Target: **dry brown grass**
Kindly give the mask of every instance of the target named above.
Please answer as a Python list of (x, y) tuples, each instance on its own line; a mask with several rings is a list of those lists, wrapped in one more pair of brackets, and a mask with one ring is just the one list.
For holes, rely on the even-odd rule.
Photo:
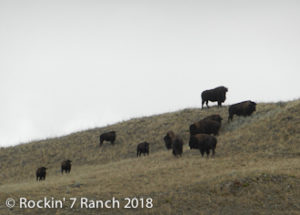
[[(63, 137), (38, 141), (7, 148), (0, 148), (0, 169), (1, 173), (0, 190), (0, 214), (145, 214), (300, 214), (300, 100), (284, 103), (258, 104), (256, 112), (249, 118), (236, 117), (232, 123), (227, 123), (227, 107), (206, 109), (185, 109), (181, 111), (154, 116), (135, 119), (101, 128), (97, 128), (68, 135)], [(58, 198), (87, 197), (91, 199), (111, 199), (114, 195), (118, 200), (127, 197), (152, 197), (155, 205), (152, 209), (84, 209), (77, 208), (69, 209), (70, 202), (65, 203), (63, 209), (7, 209), (3, 204), (6, 198), (12, 197), (17, 199), (21, 196), (37, 200), (45, 196)], [(217, 143), (216, 158), (211, 159), (201, 158), (199, 151), (189, 149), (187, 145), (189, 135), (187, 131), (190, 124), (208, 115), (218, 113), (225, 119)], [(171, 153), (165, 149), (162, 137), (169, 130), (173, 130), (181, 135), (185, 141), (184, 152), (182, 158), (174, 158)], [(115, 147), (105, 142), (103, 148), (99, 148), (99, 134), (110, 130), (116, 130), (118, 135)], [(150, 156), (136, 158), (136, 144), (142, 141), (150, 141)], [(46, 165), (49, 169), (46, 181), (36, 183), (34, 175), (36, 167)], [(70, 175), (60, 175), (59, 169), (61, 161), (68, 158), (73, 160), (73, 167)]]

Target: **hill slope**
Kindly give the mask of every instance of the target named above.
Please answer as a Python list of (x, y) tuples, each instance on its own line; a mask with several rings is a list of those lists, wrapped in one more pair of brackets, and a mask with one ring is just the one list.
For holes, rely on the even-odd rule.
[[(299, 214), (300, 207), (300, 100), (283, 103), (259, 103), (256, 112), (250, 117), (235, 117), (232, 123), (227, 123), (227, 113), (228, 107), (204, 109), (186, 109), (176, 112), (135, 119), (100, 128), (74, 133), (63, 137), (43, 140), (6, 148), (0, 148), (0, 214), (121, 214), (255, 214)], [(8, 210), (3, 203), (9, 196), (18, 200), (21, 196), (36, 200), (40, 199), (45, 196), (57, 199), (77, 197), (86, 197), (93, 200), (131, 197), (152, 197), (154, 205), (152, 209), (81, 209), (78, 203), (70, 210), (71, 201), (66, 201), (61, 209), (21, 209), (17, 207)], [(198, 150), (190, 150), (187, 145), (189, 136), (188, 129), (190, 124), (206, 116), (219, 113), (224, 119), (218, 141), (215, 158), (211, 159), (202, 158)], [(163, 137), (168, 130), (172, 130), (182, 136), (185, 142), (183, 157), (177, 160), (164, 148)], [(99, 148), (99, 134), (110, 130), (117, 130), (117, 138), (115, 146), (105, 142), (103, 147)], [(150, 142), (150, 156), (146, 157), (136, 158), (136, 144), (143, 141)], [(73, 162), (73, 167), (70, 175), (60, 175), (60, 161), (70, 158)], [(35, 169), (40, 166), (48, 166), (46, 182), (35, 182)], [(122, 207), (126, 201), (121, 201)]]

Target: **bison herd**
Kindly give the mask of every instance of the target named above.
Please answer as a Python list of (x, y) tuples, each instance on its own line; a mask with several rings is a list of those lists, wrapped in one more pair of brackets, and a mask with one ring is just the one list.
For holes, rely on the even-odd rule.
[[(204, 118), (197, 122), (195, 122), (189, 126), (189, 134), (190, 132), (189, 145), (190, 149), (198, 149), (203, 157), (205, 153), (208, 159), (211, 151), (213, 157), (214, 156), (217, 143), (217, 139), (216, 137), (219, 133), (223, 119), (219, 114), (215, 114)], [(221, 86), (213, 89), (203, 91), (201, 95), (202, 101), (202, 108), (203, 110), (204, 102), (209, 109), (208, 102), (209, 101), (218, 103), (218, 107), (221, 107), (223, 102), (226, 100), (226, 93), (228, 92), (228, 88)], [(249, 100), (238, 103), (229, 106), (228, 111), (228, 122), (232, 121), (234, 115), (241, 116), (250, 116), (256, 109), (256, 103), (252, 101)], [(172, 149), (172, 154), (176, 157), (181, 157), (183, 152), (183, 146), (184, 142), (182, 138), (178, 135), (177, 135), (172, 131), (168, 131), (166, 135), (163, 138), (165, 146), (168, 150)], [(102, 146), (104, 141), (108, 141), (113, 145), (115, 141), (117, 136), (115, 131), (110, 131), (100, 135), (100, 147)], [(140, 154), (149, 155), (149, 142), (142, 142), (137, 145), (137, 157), (142, 156)], [(46, 167), (41, 167), (36, 170), (36, 181), (45, 180), (46, 176)], [(71, 169), (71, 160), (66, 160), (61, 163), (61, 174), (66, 173), (70, 173)]]

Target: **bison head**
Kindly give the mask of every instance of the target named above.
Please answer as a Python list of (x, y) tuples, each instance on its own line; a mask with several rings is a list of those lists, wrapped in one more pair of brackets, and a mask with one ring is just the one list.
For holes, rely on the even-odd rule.
[(251, 107), (254, 112), (256, 110), (256, 106), (257, 104), (256, 103), (251, 101), (250, 104)]
[(221, 88), (224, 93), (228, 92), (228, 88), (224, 86), (219, 87)]
[(197, 148), (194, 141), (194, 138), (191, 134), (189, 141), (189, 145), (190, 149), (192, 149)]
[(221, 123), (221, 121), (224, 119), (219, 115), (216, 116), (217, 121)]

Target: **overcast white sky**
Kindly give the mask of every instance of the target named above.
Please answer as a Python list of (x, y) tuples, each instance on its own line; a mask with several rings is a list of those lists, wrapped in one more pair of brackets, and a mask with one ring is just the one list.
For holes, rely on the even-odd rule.
[(300, 86), (300, 1), (252, 0), (238, 0), (234, 1), (220, 0), (201, 1), (177, 0), (93, 0), (50, 0), (0, 0), (0, 146), (14, 145), (23, 142), (66, 134), (83, 129), (104, 125), (135, 117), (167, 112), (189, 107), (201, 107), (200, 93), (204, 90), (223, 85), (229, 88), (225, 105), (248, 99), (267, 102), (299, 98)]

